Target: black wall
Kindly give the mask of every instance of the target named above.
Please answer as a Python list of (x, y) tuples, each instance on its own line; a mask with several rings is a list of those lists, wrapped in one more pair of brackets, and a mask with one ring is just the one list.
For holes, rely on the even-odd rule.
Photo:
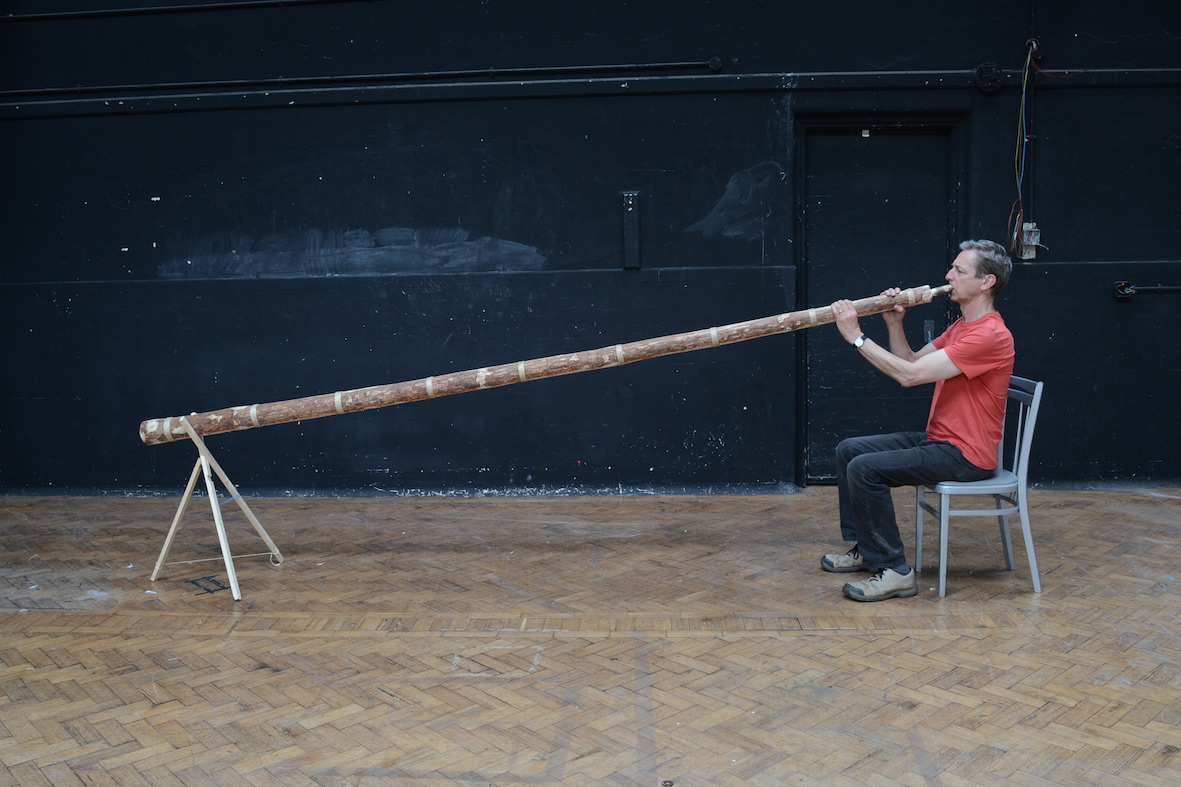
[[(0, 9), (0, 142), (3, 146), (0, 276), (0, 490), (177, 491), (195, 459), (188, 443), (145, 448), (135, 432), (142, 419), (387, 383), (674, 333), (940, 280), (963, 237), (1005, 238), (1018, 190), (1015, 163), (1021, 107), (1029, 131), (1020, 196), (1045, 245), (1019, 267), (1000, 307), (1018, 341), (1017, 372), (1048, 384), (1032, 475), (1039, 482), (1178, 479), (1180, 354), (1171, 335), (1181, 293), (1142, 293), (1117, 301), (1114, 284), (1181, 285), (1178, 179), (1181, 156), (1181, 17), (1176, 3), (1002, 2), (971, 11), (941, 3), (620, 2), (214, 2), (11, 0)], [(902, 392), (822, 328), (618, 368), (381, 410), (209, 438), (211, 448), (244, 491), (325, 491), (778, 489), (830, 480), (831, 444), (852, 432), (920, 428), (929, 391)], [(912, 342), (955, 319), (948, 302), (911, 313)], [(627, 213), (624, 192), (638, 192), (637, 213)], [(1038, 58), (1023, 81), (1030, 39)], [(638, 244), (624, 240), (637, 214)]]

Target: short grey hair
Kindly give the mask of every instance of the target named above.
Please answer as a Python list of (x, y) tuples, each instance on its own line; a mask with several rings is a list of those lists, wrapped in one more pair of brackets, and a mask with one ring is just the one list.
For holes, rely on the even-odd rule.
[(981, 278), (986, 275), (991, 274), (995, 277), (996, 282), (992, 289), (994, 299), (1006, 285), (1011, 275), (1012, 269), (1012, 262), (1003, 246), (991, 240), (965, 240), (958, 246), (961, 251), (970, 250), (975, 253), (977, 278)]

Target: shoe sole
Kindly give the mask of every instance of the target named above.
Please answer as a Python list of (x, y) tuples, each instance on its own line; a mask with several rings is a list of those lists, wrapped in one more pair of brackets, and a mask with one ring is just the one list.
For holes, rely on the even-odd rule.
[(866, 570), (861, 566), (837, 567), (826, 563), (822, 560), (821, 565), (823, 570), (832, 573), (851, 573)]
[(855, 595), (849, 592), (846, 585), (842, 590), (844, 595), (849, 599), (860, 602), (873, 602), (887, 600), (894, 598), (907, 598), (916, 596), (918, 592), (917, 588), (907, 589), (900, 589), (889, 594), (874, 597), (870, 597)]

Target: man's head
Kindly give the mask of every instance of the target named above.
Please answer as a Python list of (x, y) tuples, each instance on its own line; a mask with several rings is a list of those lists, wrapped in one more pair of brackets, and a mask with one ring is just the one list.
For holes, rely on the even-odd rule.
[(1007, 283), (1012, 271), (1012, 263), (1003, 246), (990, 240), (965, 240), (958, 246), (961, 251), (971, 252), (976, 266), (976, 278), (981, 279), (990, 275), (995, 279), (990, 289), (991, 296), (994, 300)]

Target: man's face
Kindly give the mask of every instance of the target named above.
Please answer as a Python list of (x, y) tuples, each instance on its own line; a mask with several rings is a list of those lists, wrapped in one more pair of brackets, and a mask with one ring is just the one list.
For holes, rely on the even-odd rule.
[(958, 254), (944, 279), (952, 285), (952, 290), (949, 296), (953, 302), (961, 303), (969, 300), (979, 294), (981, 290), (982, 280), (978, 277), (975, 255), (971, 250), (963, 250)]

